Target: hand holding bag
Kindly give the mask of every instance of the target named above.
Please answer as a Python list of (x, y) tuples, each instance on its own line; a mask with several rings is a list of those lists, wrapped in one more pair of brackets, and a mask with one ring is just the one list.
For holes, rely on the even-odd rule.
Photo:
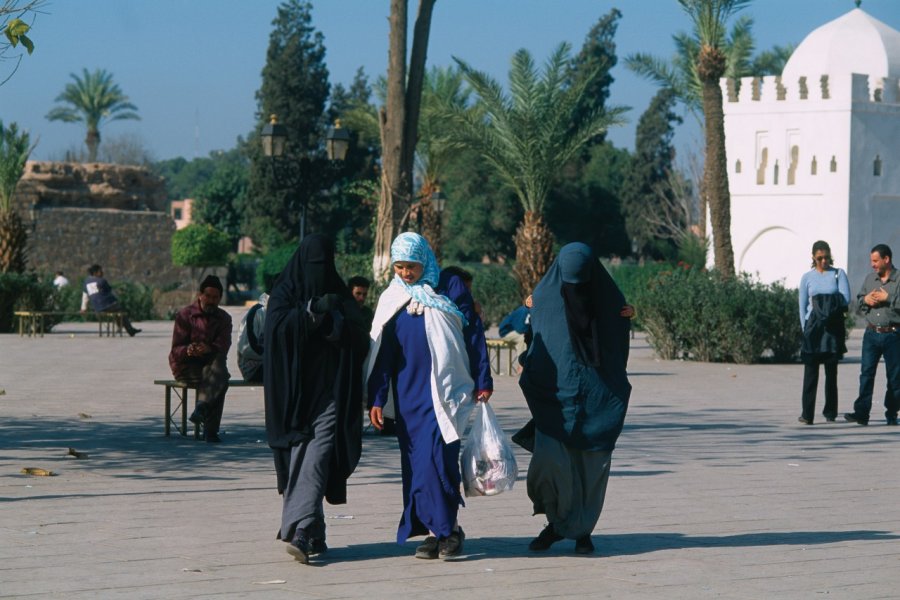
[(469, 436), (464, 445), (461, 459), (464, 491), (466, 496), (486, 496), (495, 495), (512, 488), (518, 475), (517, 463), (512, 449), (498, 423), (491, 407), (487, 402), (479, 402), (480, 407), (476, 409), (474, 421)]

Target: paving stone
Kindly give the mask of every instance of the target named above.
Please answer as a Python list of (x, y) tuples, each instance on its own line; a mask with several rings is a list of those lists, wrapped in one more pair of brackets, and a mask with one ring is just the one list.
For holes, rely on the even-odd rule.
[[(394, 542), (401, 509), (399, 458), (395, 439), (365, 432), (363, 460), (350, 482), (348, 504), (326, 507), (329, 552), (309, 566), (298, 565), (275, 538), (281, 506), (265, 436), (261, 387), (234, 389), (227, 395), (221, 446), (163, 434), (163, 391), (151, 381), (169, 376), (167, 361), (172, 322), (146, 322), (136, 338), (98, 338), (92, 324), (67, 324), (42, 338), (0, 337), (0, 473), (0, 595), (4, 598), (393, 598), (445, 592), (468, 598), (822, 598), (896, 598), (893, 573), (900, 557), (895, 513), (900, 483), (892, 477), (900, 447), (900, 428), (885, 427), (876, 406), (869, 428), (819, 418), (813, 427), (799, 425), (801, 365), (729, 365), (657, 360), (641, 334), (633, 340), (629, 369), (634, 388), (628, 418), (614, 457), (607, 501), (593, 540), (598, 552), (592, 556), (575, 556), (569, 539), (538, 555), (526, 549), (546, 521), (533, 515), (524, 480), (530, 455), (516, 448), (521, 477), (512, 491), (491, 498), (467, 498), (459, 519), (467, 534), (464, 557), (456, 561), (423, 561), (411, 557), (418, 539), (399, 546)], [(511, 434), (529, 418), (515, 378), (499, 376), (492, 403), (506, 432)], [(840, 411), (850, 412), (858, 380), (861, 331), (851, 333), (848, 356), (839, 366)], [(23, 466), (54, 470), (54, 478), (21, 475)], [(86, 459), (65, 458), (69, 447), (88, 454)], [(874, 398), (882, 398), (885, 379), (879, 377)], [(239, 374), (233, 354), (228, 369)]]

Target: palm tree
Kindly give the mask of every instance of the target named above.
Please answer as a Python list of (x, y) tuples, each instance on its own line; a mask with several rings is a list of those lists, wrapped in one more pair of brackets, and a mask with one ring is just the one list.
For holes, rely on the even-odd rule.
[(108, 121), (121, 120), (139, 120), (137, 108), (112, 80), (112, 74), (102, 69), (98, 69), (93, 72), (83, 69), (83, 78), (71, 73), (74, 83), (67, 84), (63, 91), (55, 100), (69, 105), (55, 107), (45, 117), (51, 121), (76, 122), (84, 122), (87, 128), (86, 141), (89, 162), (95, 162), (97, 158), (97, 150), (101, 140), (100, 127)]
[(419, 139), (416, 147), (415, 170), (421, 183), (417, 194), (419, 198), (417, 207), (422, 225), (421, 234), (427, 238), (439, 259), (441, 252), (441, 235), (440, 216), (430, 200), (433, 194), (439, 190), (441, 177), (446, 171), (447, 165), (454, 158), (458, 147), (448, 139), (449, 134), (446, 121), (442, 118), (442, 112), (449, 107), (463, 111), (468, 109), (470, 92), (463, 85), (463, 77), (460, 70), (450, 67), (433, 67), (425, 73), (419, 127)]
[(30, 143), (30, 135), (26, 132), (19, 132), (17, 125), (13, 122), (6, 129), (0, 121), (0, 273), (20, 273), (25, 271), (26, 263), (27, 229), (12, 203), (16, 187), (24, 172), (26, 162), (33, 147)]
[[(676, 97), (695, 116), (702, 127), (704, 126), (703, 101), (703, 85), (698, 72), (701, 37), (696, 24), (694, 34), (680, 32), (672, 36), (677, 51), (670, 62), (645, 53), (635, 53), (625, 59), (626, 66), (637, 74), (675, 92)], [(724, 37), (724, 16), (722, 25), (719, 29), (719, 51), (725, 55), (725, 71), (723, 76), (737, 80), (743, 77), (780, 74), (793, 50), (793, 46), (775, 46), (754, 56), (755, 44), (752, 31), (753, 21), (748, 15), (737, 18), (728, 35)], [(709, 197), (701, 180), (701, 202), (700, 229), (705, 232), (706, 208)], [(728, 13), (729, 17), (750, 1), (739, 3)], [(687, 3), (694, 5), (704, 4), (704, 0)]]
[(730, 231), (730, 194), (728, 182), (724, 124), (723, 96), (719, 82), (727, 70), (727, 56), (723, 49), (726, 21), (736, 12), (748, 4), (750, 0), (678, 0), (693, 23), (696, 39), (699, 45), (696, 63), (697, 76), (701, 84), (701, 96), (705, 125), (705, 159), (702, 189), (710, 212), (715, 267), (723, 276), (730, 277), (734, 275), (734, 256)]
[(748, 18), (737, 19), (730, 36), (726, 37), (726, 23), (736, 13), (750, 3), (750, 0), (678, 0), (693, 23), (693, 35), (681, 33), (674, 36), (677, 53), (671, 64), (648, 55), (639, 53), (626, 58), (626, 64), (631, 70), (675, 91), (677, 96), (704, 125), (705, 155), (703, 180), (700, 185), (702, 222), (708, 205), (713, 236), (714, 261), (716, 269), (726, 276), (734, 275), (734, 259), (730, 233), (730, 205), (725, 148), (723, 100), (719, 81), (722, 76), (739, 77), (749, 74), (753, 64), (750, 59), (753, 52), (752, 20)]
[[(673, 35), (676, 53), (670, 61), (640, 52), (629, 55), (625, 60), (626, 67), (641, 76), (655, 83), (661, 87), (673, 90), (677, 99), (702, 123), (702, 84), (697, 73), (697, 60), (700, 44), (695, 34), (680, 32)], [(754, 41), (752, 32), (753, 20), (747, 16), (743, 16), (736, 20), (728, 36), (722, 40), (721, 48), (726, 57), (726, 71), (724, 76), (738, 78), (754, 74), (752, 65), (757, 63), (751, 58), (754, 50)], [(773, 51), (781, 51), (778, 46)]]
[(490, 76), (455, 58), (467, 82), (477, 96), (476, 110), (459, 107), (445, 107), (443, 113), (451, 139), (478, 152), (483, 159), (516, 194), (524, 210), (524, 217), (516, 232), (516, 262), (514, 270), (523, 295), (529, 295), (549, 267), (552, 257), (553, 237), (543, 215), (546, 198), (563, 167), (589, 141), (615, 124), (620, 124), (623, 108), (598, 109), (577, 119), (575, 115), (593, 77), (586, 77), (571, 86), (566, 85), (570, 62), (570, 46), (564, 42), (553, 53), (541, 71), (537, 69), (530, 53), (523, 48), (514, 55), (509, 76), (509, 94)]

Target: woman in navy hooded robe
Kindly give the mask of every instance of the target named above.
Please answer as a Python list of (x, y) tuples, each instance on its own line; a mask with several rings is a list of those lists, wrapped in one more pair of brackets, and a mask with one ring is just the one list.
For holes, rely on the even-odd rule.
[[(631, 390), (626, 371), (629, 343), (630, 318), (634, 313), (610, 276), (585, 244), (573, 243), (565, 246), (534, 291), (531, 313), (532, 341), (524, 360), (520, 384), (533, 417), (533, 453), (527, 476), (527, 490), (536, 514), (545, 514), (549, 523), (529, 547), (534, 551), (545, 551), (555, 542), (565, 538), (576, 540), (576, 552), (589, 554), (594, 549), (590, 537), (602, 509), (609, 475), (611, 455), (623, 426)], [(514, 439), (524, 437), (521, 431)]]

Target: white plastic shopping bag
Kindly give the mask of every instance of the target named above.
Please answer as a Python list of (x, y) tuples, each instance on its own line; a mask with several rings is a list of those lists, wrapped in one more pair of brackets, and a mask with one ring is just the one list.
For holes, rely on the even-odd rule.
[(466, 496), (486, 496), (495, 495), (512, 488), (516, 480), (518, 472), (516, 460), (511, 447), (499, 425), (492, 409), (487, 402), (479, 402), (480, 407), (476, 408), (474, 420), (468, 437), (463, 447), (461, 460), (464, 491)]

